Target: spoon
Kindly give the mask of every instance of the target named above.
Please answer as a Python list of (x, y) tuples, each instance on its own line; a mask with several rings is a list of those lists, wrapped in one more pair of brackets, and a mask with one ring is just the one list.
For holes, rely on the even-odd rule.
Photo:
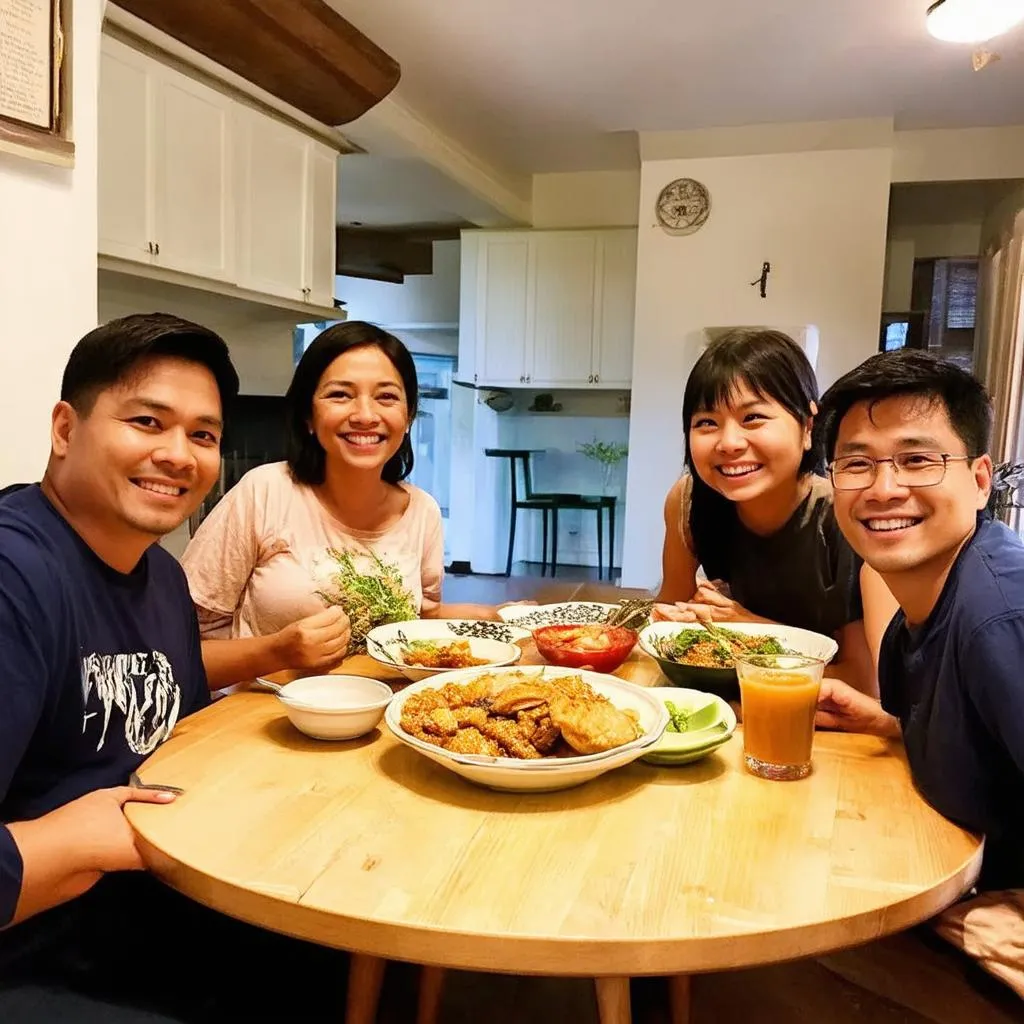
[(401, 664), (391, 653), (387, 648), (374, 638), (367, 636), (365, 640), (368, 646), (372, 644), (376, 650), (380, 652), (387, 661), (401, 668)]

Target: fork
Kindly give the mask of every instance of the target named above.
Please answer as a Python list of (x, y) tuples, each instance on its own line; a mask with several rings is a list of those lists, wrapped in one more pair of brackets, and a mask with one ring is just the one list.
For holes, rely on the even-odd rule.
[(162, 784), (144, 783), (141, 779), (137, 772), (132, 772), (129, 778), (129, 785), (133, 788), (151, 791), (170, 793), (176, 795), (183, 795), (186, 791), (182, 788), (170, 785)]

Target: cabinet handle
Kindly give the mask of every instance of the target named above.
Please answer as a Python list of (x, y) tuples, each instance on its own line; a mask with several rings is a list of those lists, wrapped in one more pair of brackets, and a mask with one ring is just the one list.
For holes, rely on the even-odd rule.
[(308, 301), (311, 291), (310, 287), (304, 287), (302, 290), (304, 301)]
[(154, 254), (158, 256), (159, 256), (160, 252), (160, 247), (158, 242), (154, 243)]
[(595, 375), (591, 374), (588, 377), (588, 383), (593, 383), (594, 381), (594, 376)]
[(154, 255), (154, 244), (151, 240), (147, 244), (149, 254)]
[(531, 382), (532, 378), (530, 375), (527, 375), (526, 378), (526, 382)]
[(600, 378), (599, 374), (595, 374), (594, 376), (594, 380), (595, 384), (600, 382)]

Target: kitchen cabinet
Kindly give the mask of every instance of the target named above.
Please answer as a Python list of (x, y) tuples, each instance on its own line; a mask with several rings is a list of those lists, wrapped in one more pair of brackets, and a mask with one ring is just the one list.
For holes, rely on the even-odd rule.
[(99, 114), (99, 254), (161, 271), (166, 270), (315, 307), (317, 318), (334, 304), (337, 152), (313, 137), (109, 36), (102, 37)]
[(636, 232), (627, 228), (579, 231), (468, 231), (463, 233), (459, 378), (468, 383), (496, 387), (629, 388), (631, 377), (636, 261)]
[(99, 111), (99, 252), (104, 254), (221, 281), (231, 280), (235, 252), (232, 190), (230, 186), (232, 100), (108, 36), (102, 41)]
[(335, 223), (336, 153), (311, 138), (253, 110), (240, 107), (237, 118), (236, 148), (238, 171), (238, 284), (246, 289), (329, 307), (333, 301), (335, 266)]

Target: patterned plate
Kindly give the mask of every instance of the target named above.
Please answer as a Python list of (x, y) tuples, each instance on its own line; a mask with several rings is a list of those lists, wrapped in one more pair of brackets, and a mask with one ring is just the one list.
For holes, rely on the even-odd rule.
[(568, 624), (591, 624), (604, 622), (609, 614), (618, 608), (618, 604), (593, 602), (563, 602), (543, 605), (514, 605), (498, 609), (498, 615), (506, 622), (531, 631), (544, 626)]

